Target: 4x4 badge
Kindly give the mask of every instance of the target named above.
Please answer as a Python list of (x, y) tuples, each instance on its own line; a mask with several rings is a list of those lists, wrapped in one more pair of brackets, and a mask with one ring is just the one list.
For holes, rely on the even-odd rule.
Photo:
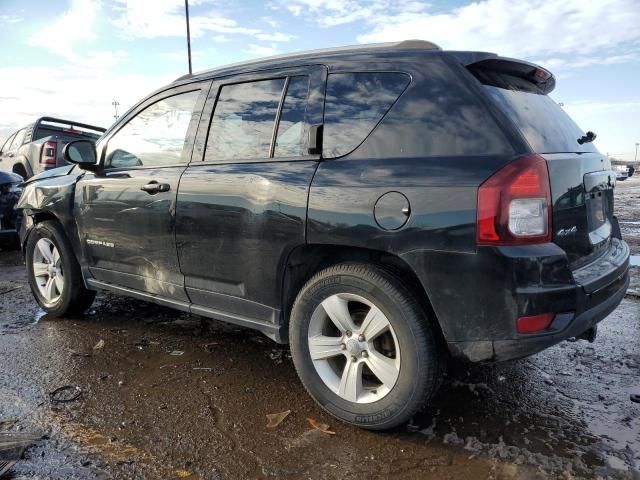
[(557, 235), (559, 237), (564, 237), (577, 233), (577, 226), (571, 226), (573, 227), (558, 230)]

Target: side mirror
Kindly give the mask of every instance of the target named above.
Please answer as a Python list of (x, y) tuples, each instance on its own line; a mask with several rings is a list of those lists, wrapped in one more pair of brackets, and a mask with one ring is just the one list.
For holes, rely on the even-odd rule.
[(76, 164), (81, 168), (86, 170), (95, 171), (97, 167), (97, 162), (96, 164), (97, 157), (94, 143), (87, 140), (79, 140), (68, 143), (63, 150), (63, 158), (70, 163)]

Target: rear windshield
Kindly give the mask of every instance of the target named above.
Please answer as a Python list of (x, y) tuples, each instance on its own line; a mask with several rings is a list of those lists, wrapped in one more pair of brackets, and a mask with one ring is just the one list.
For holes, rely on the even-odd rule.
[(579, 144), (577, 140), (585, 134), (561, 107), (548, 96), (535, 91), (535, 88), (527, 88), (527, 82), (522, 79), (503, 74), (499, 74), (499, 80), (496, 75), (480, 75), (474, 72), (499, 107), (509, 118), (513, 120), (534, 151), (538, 153), (583, 152), (597, 152), (593, 143)]

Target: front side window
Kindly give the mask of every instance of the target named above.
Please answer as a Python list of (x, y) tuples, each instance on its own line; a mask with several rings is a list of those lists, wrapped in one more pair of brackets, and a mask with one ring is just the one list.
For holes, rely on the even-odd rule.
[(106, 166), (113, 168), (123, 168), (147, 166), (164, 166), (185, 163), (189, 160), (184, 157), (184, 149), (187, 132), (200, 91), (192, 91), (163, 99), (149, 106), (135, 116), (110, 139), (107, 146), (106, 161)]
[(328, 75), (325, 104), (323, 146), (323, 157), (327, 158), (343, 156), (349, 153), (362, 143), (380, 121), (409, 84), (411, 78), (404, 73), (394, 72), (363, 72), (361, 73), (337, 73)]
[(220, 90), (213, 115), (206, 147), (205, 161), (229, 161), (239, 159), (247, 160), (263, 158), (268, 158), (274, 126), (285, 82), (284, 78), (222, 86)]
[(15, 136), (15, 134), (13, 134), (6, 140), (3, 146), (1, 151), (4, 152), (8, 152)]
[(12, 151), (15, 150), (21, 146), (23, 142), (26, 133), (26, 129), (21, 129), (23, 130), (18, 131), (15, 136), (8, 150)]

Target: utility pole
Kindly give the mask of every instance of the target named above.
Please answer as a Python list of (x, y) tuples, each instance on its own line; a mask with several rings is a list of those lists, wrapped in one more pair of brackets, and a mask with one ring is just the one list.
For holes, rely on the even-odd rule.
[(118, 113), (117, 108), (120, 104), (119, 103), (117, 100), (114, 100), (112, 103), (112, 104), (114, 107), (114, 118), (116, 121), (119, 117)]
[(186, 25), (187, 31), (187, 40), (188, 56), (188, 60), (189, 74), (192, 74), (192, 66), (191, 53), (190, 34), (189, 15), (189, 11), (188, 0), (185, 0)]
[(635, 145), (636, 149), (635, 147), (635, 154), (634, 163), (637, 162), (638, 152), (638, 148), (640, 144), (640, 143), (636, 142)]

